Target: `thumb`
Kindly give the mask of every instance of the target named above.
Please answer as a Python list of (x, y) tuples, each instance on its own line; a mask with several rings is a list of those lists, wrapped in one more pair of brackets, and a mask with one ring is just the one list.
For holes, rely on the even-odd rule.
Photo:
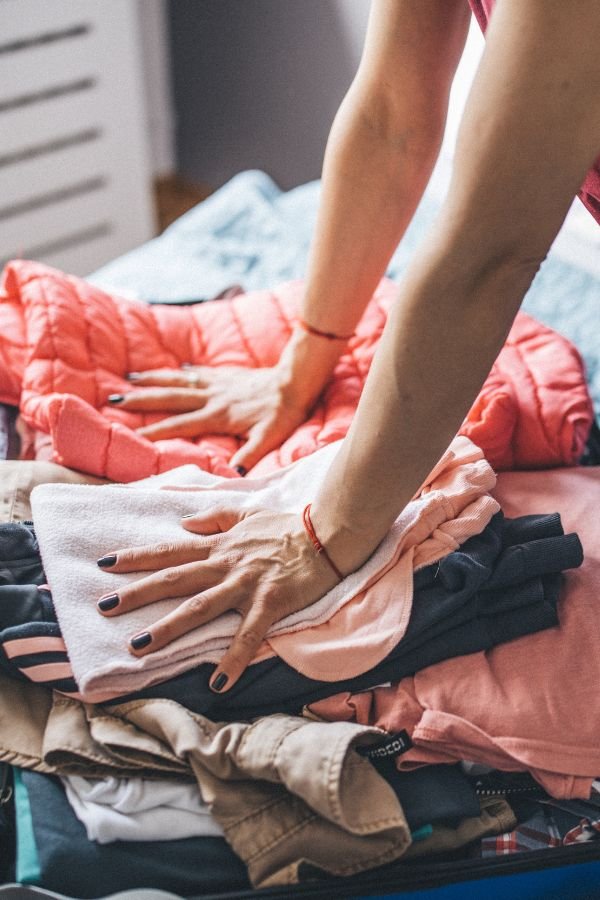
[(187, 530), (197, 534), (207, 535), (220, 533), (228, 531), (242, 519), (245, 511), (241, 510), (226, 509), (222, 507), (218, 507), (213, 509), (196, 513), (189, 514), (182, 517), (181, 522), (182, 526)]
[(262, 459), (269, 451), (278, 447), (287, 436), (288, 432), (274, 421), (270, 421), (266, 423), (259, 422), (249, 431), (247, 440), (232, 457), (229, 463), (231, 467), (239, 466), (248, 471)]

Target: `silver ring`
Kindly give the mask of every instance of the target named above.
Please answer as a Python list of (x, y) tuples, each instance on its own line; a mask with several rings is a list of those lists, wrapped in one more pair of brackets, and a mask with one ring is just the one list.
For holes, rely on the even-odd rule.
[(187, 378), (188, 376), (188, 386), (191, 388), (197, 388), (199, 383), (199, 378), (198, 373), (194, 372), (189, 372)]

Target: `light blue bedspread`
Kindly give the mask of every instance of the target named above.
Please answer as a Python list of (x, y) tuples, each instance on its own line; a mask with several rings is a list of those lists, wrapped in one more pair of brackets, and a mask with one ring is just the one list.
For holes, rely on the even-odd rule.
[[(319, 182), (313, 182), (283, 193), (265, 173), (250, 171), (237, 176), (207, 200), (181, 217), (160, 236), (98, 270), (89, 280), (106, 289), (160, 302), (171, 302), (182, 298), (209, 297), (231, 283), (238, 282), (246, 289), (268, 288), (280, 282), (304, 275), (319, 197)], [(572, 340), (584, 356), (597, 415), (600, 415), (600, 279), (550, 255), (526, 297), (524, 309)], [(416, 247), (424, 239), (439, 206), (426, 194), (388, 269), (388, 276), (399, 280)]]

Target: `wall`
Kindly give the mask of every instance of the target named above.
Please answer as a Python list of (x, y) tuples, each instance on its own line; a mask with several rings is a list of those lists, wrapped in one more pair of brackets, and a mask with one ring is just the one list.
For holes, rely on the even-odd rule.
[(301, 0), (169, 0), (177, 140), (178, 169), (185, 177), (218, 186), (242, 169), (259, 168), (268, 172), (282, 187), (289, 187), (319, 176), (326, 139), (335, 112), (357, 68), (369, 6), (368, 0)]
[(175, 169), (176, 164), (175, 141), (175, 117), (172, 90), (171, 63), (168, 24), (168, 13), (166, 0), (137, 0), (137, 15), (139, 26), (146, 101), (146, 114), (149, 131), (149, 148), (151, 165), (154, 176), (170, 175)]

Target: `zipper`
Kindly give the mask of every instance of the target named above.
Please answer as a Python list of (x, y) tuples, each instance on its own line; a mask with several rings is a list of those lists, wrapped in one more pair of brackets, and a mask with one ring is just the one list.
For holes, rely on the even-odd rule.
[(497, 772), (477, 777), (474, 784), (475, 793), (480, 797), (491, 797), (496, 796), (505, 797), (528, 797), (542, 799), (548, 797), (547, 792), (526, 773), (504, 773)]

